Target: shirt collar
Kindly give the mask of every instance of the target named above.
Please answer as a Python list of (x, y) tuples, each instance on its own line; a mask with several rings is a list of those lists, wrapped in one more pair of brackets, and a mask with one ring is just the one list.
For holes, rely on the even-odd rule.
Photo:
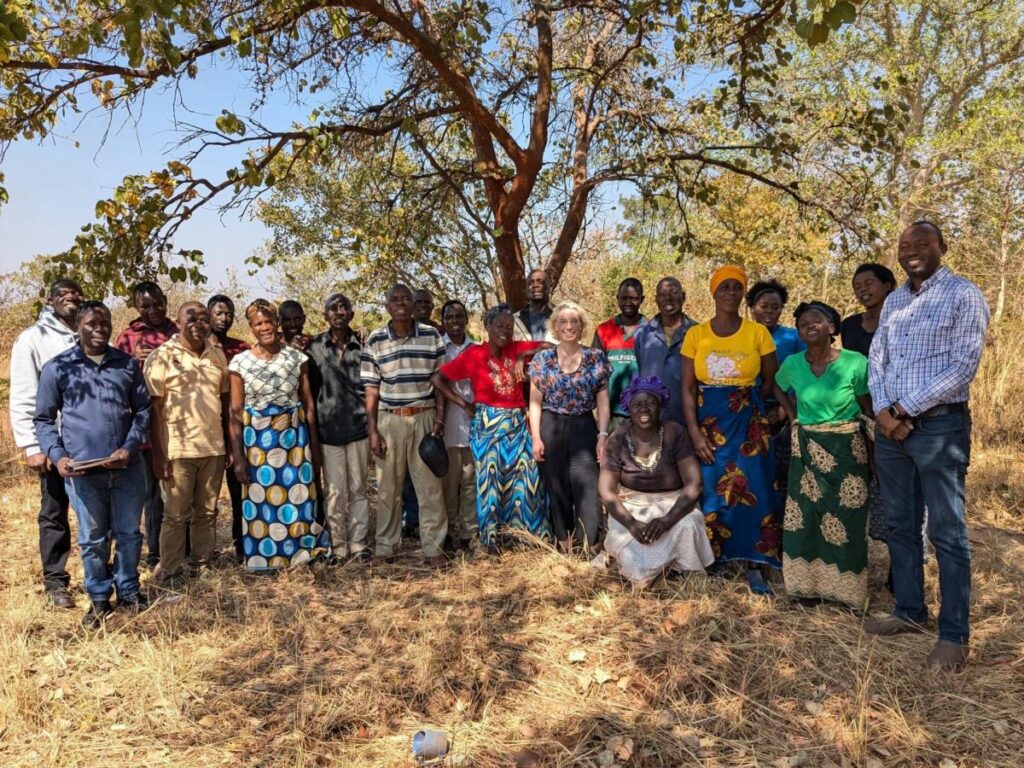
[(183, 353), (201, 358), (208, 354), (214, 347), (214, 346), (208, 339), (203, 349), (197, 354), (183, 344), (180, 339), (180, 333), (175, 333), (165, 344), (170, 345)]
[(905, 282), (903, 287), (913, 296), (920, 295), (934, 286), (939, 284), (948, 278), (952, 274), (948, 267), (941, 265), (938, 269), (932, 276), (923, 281), (917, 292), (913, 291), (911, 287), (911, 283), (909, 279)]
[(409, 337), (401, 337), (396, 334), (393, 329), (391, 320), (390, 319), (386, 325), (387, 332), (390, 340), (395, 341), (404, 338), (418, 337), (420, 335), (419, 330), (419, 324), (416, 320), (412, 321), (412, 329)]
[(464, 343), (461, 345), (456, 344), (447, 334), (443, 334), (443, 342), (447, 351), (448, 346), (450, 345), (460, 352), (474, 343), (467, 334)]

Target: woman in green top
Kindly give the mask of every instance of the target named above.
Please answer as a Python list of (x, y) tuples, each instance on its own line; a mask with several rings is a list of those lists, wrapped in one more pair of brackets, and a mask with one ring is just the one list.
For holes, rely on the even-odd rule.
[(788, 594), (799, 597), (834, 600), (861, 610), (867, 606), (867, 525), (869, 470), (868, 440), (861, 414), (873, 413), (867, 379), (867, 359), (859, 353), (832, 347), (840, 325), (840, 317), (832, 307), (820, 302), (802, 303), (794, 313), (801, 340), (808, 346), (805, 352), (787, 357), (775, 377), (775, 393), (793, 425), (793, 447), (783, 525), (783, 575)]

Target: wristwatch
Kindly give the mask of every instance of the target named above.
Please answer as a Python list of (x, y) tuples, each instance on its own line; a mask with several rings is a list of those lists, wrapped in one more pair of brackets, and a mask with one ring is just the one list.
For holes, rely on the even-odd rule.
[(888, 406), (886, 410), (891, 417), (898, 420), (903, 418), (904, 414), (901, 414), (895, 403)]

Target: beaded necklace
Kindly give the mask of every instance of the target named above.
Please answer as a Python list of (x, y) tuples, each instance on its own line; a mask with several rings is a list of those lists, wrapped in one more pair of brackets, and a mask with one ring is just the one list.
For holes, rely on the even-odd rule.
[(657, 449), (644, 459), (637, 456), (632, 439), (630, 430), (627, 430), (625, 438), (628, 451), (631, 458), (642, 470), (648, 473), (653, 473), (660, 462), (663, 446), (664, 428), (662, 425), (659, 429)]

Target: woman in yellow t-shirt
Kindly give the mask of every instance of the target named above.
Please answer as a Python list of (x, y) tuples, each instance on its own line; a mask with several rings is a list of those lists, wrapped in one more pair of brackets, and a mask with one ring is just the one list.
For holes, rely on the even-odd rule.
[(714, 318), (688, 330), (682, 346), (682, 395), (684, 416), (696, 454), (701, 461), (704, 486), (702, 508), (715, 556), (720, 563), (735, 560), (747, 563), (747, 580), (755, 594), (773, 594), (759, 566), (780, 567), (779, 495), (774, 492), (774, 458), (763, 393), (772, 391), (777, 364), (774, 341), (764, 325), (740, 317), (748, 277), (742, 268), (730, 265), (719, 268), (711, 277), (711, 289), (716, 309)]

